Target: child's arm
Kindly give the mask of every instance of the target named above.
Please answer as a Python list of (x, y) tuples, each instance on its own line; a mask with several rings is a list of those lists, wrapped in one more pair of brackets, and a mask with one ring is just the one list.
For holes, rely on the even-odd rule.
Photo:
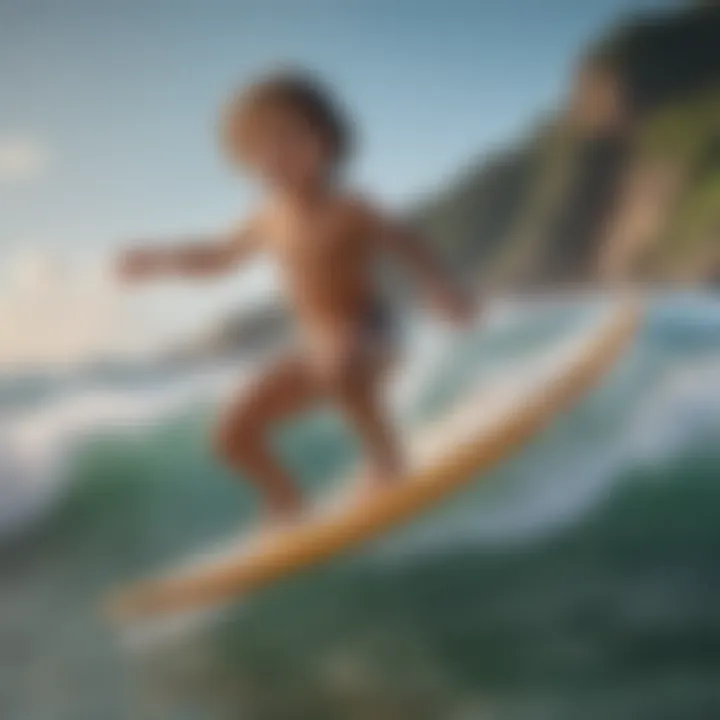
[(258, 250), (260, 237), (259, 222), (255, 221), (248, 224), (241, 229), (230, 232), (227, 236), (205, 241), (199, 241), (182, 246), (166, 248), (162, 247), (141, 247), (127, 251), (120, 258), (118, 269), (120, 275), (123, 279), (134, 281), (171, 276), (203, 277), (222, 273), (228, 271), (247, 259)]
[(443, 315), (455, 322), (469, 321), (475, 313), (475, 306), (470, 295), (459, 288), (450, 278), (435, 255), (429, 249), (427, 244), (420, 234), (408, 226), (396, 221), (373, 214), (374, 232), (382, 247), (391, 254), (415, 276), (432, 305)]

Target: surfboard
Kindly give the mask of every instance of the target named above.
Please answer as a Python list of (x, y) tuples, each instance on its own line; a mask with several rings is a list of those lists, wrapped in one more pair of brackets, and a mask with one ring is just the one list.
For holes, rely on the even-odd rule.
[(247, 532), (222, 545), (200, 553), (178, 567), (113, 592), (104, 602), (104, 609), (116, 622), (130, 622), (221, 606), (327, 560), (406, 521), (438, 503), (444, 497), (514, 453), (603, 378), (630, 343), (640, 320), (640, 307), (633, 299), (610, 303), (590, 324), (532, 360), (525, 373), (512, 372), (512, 380), (495, 382), (466, 395), (446, 415), (413, 433), (409, 439), (409, 472), (395, 484), (369, 494), (352, 491), (352, 477), (340, 485), (342, 491), (310, 509), (302, 518), (288, 526)]

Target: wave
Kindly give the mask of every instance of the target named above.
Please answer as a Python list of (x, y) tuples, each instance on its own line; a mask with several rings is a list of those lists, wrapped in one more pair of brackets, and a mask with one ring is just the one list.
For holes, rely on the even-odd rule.
[[(714, 430), (720, 415), (720, 371), (716, 330), (720, 336), (720, 305), (712, 299), (690, 298), (656, 301), (634, 351), (603, 389), (543, 438), (472, 491), (482, 494), (482, 502), (472, 502), (465, 511), (452, 510), (452, 523), (440, 516), (404, 535), (401, 544), (388, 543), (388, 553), (402, 553), (406, 547), (428, 550), (463, 542), (506, 542), (521, 539), (576, 520), (608, 494), (622, 470), (635, 464), (650, 462), (661, 453), (671, 454)], [(0, 417), (0, 535), (32, 528), (54, 508), (74, 479), (75, 462), (99, 437), (120, 444), (127, 435), (146, 436), (150, 430), (206, 410), (248, 377), (247, 367), (232, 363), (210, 366), (174, 376), (116, 383), (78, 380)], [(410, 365), (399, 375), (394, 391), (394, 405), (400, 409), (415, 406), (434, 393), (447, 393), (446, 382), (487, 372), (536, 347), (578, 321), (589, 304), (567, 299), (546, 304), (508, 300), (496, 303), (471, 337), (460, 338), (429, 324), (415, 324), (408, 331)], [(298, 451), (298, 462), (311, 464), (323, 438)], [(145, 482), (152, 487), (154, 469), (147, 467)], [(298, 427), (295, 433), (300, 438), (308, 431)]]
[(87, 446), (102, 437), (120, 438), (129, 434), (140, 435), (164, 421), (217, 396), (244, 375), (241, 367), (217, 367), (150, 387), (143, 383), (130, 388), (123, 386), (112, 388), (91, 386), (83, 390), (73, 385), (52, 395), (50, 399), (13, 413), (0, 419), (0, 536), (29, 527), (47, 513), (72, 479), (72, 461)]
[[(290, 717), (302, 706), (310, 717), (340, 717), (356, 700), (369, 716), (387, 715), (418, 716), (418, 706), (429, 717), (515, 716), (519, 697), (544, 716), (598, 716), (658, 717), (667, 706), (686, 718), (688, 697), (716, 698), (718, 577), (716, 572), (720, 522), (720, 382), (719, 310), (712, 301), (660, 299), (654, 305), (633, 349), (598, 390), (543, 433), (528, 448), (448, 504), (354, 556), (276, 588), (220, 618), (220, 624), (170, 632), (170, 647), (149, 645), (152, 674), (140, 667), (139, 701), (148, 711), (161, 705), (172, 717), (192, 710), (235, 716)], [(252, 511), (251, 494), (211, 465), (203, 431), (207, 411), (247, 369), (227, 365), (176, 376), (117, 382), (86, 378), (15, 405), (0, 418), (0, 525), (36, 531), (1, 556), (4, 635), (23, 638), (38, 677), (81, 679), (26, 688), (27, 663), (18, 662), (15, 643), (6, 642), (2, 688), (16, 705), (47, 714), (46, 699), (71, 711), (97, 707), (99, 715), (127, 690), (106, 632), (92, 620), (91, 606), (112, 586), (127, 582), (233, 532)], [(472, 378), (501, 368), (554, 337), (579, 317), (576, 299), (551, 307), (502, 302), (480, 332), (462, 338), (419, 326), (413, 333), (412, 371), (399, 379), (397, 403), (411, 408)], [(324, 416), (296, 424), (279, 438), (302, 478), (321, 491), (352, 455), (352, 444), (338, 423)], [(577, 707), (558, 713), (568, 698), (578, 698)]]
[[(235, 358), (186, 371), (171, 372), (147, 371), (139, 366), (111, 373), (60, 374), (17, 377), (14, 383), (6, 382), (0, 389), (3, 413), (0, 417), (0, 538), (31, 527), (52, 509), (72, 481), (73, 461), (98, 440), (104, 437), (119, 443), (130, 434), (141, 438), (154, 428), (217, 404), (251, 379), (248, 362)], [(411, 371), (403, 372), (394, 388), (394, 405), (403, 404), (418, 392), (442, 355), (440, 333), (426, 328), (413, 331), (413, 344), (417, 352)]]
[(681, 367), (659, 368), (650, 374), (639, 350), (635, 357), (629, 359), (602, 392), (560, 421), (517, 459), (509, 462), (474, 487), (444, 512), (419, 523), (393, 541), (384, 543), (378, 557), (383, 560), (406, 561), (409, 556), (427, 556), (434, 553), (454, 552), (463, 547), (522, 544), (564, 531), (568, 525), (581, 523), (588, 514), (610, 498), (621, 482), (648, 475), (653, 468), (659, 468), (692, 451), (702, 452), (713, 449), (720, 434), (720, 363), (718, 358), (689, 362)]

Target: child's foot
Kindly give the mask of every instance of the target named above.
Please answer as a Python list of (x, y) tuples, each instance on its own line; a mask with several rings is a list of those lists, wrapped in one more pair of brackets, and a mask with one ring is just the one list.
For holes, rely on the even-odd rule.
[(369, 496), (390, 488), (398, 484), (402, 478), (402, 468), (391, 468), (373, 467), (365, 469), (361, 474), (358, 481), (358, 489), (360, 497)]
[(270, 530), (281, 528), (292, 524), (298, 520), (302, 515), (305, 507), (301, 494), (294, 490), (290, 490), (277, 493), (268, 499), (267, 509), (263, 521), (263, 528)]

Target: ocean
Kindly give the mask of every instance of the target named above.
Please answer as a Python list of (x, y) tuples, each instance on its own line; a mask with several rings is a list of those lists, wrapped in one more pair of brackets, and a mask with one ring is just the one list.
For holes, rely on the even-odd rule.
[[(248, 381), (259, 361), (226, 359), (183, 368), (91, 367), (0, 376), (0, 717), (4, 720), (117, 720), (151, 718), (197, 720), (709, 720), (720, 716), (720, 298), (707, 294), (664, 294), (651, 299), (636, 343), (600, 386), (513, 457), (429, 513), (354, 552), (234, 605), (219, 618), (139, 644), (119, 635), (99, 616), (96, 605), (105, 592), (234, 533), (257, 512), (252, 492), (212, 459), (208, 440), (219, 401), (236, 385)], [(554, 299), (498, 302), (479, 326), (463, 337), (421, 323), (408, 332), (408, 360), (394, 390), (394, 401), (403, 423), (440, 412), (477, 377), (488, 378), (581, 325), (603, 299), (568, 295)], [(320, 493), (332, 486), (358, 455), (357, 441), (332, 413), (324, 410), (281, 428), (277, 442), (309, 493)]]

